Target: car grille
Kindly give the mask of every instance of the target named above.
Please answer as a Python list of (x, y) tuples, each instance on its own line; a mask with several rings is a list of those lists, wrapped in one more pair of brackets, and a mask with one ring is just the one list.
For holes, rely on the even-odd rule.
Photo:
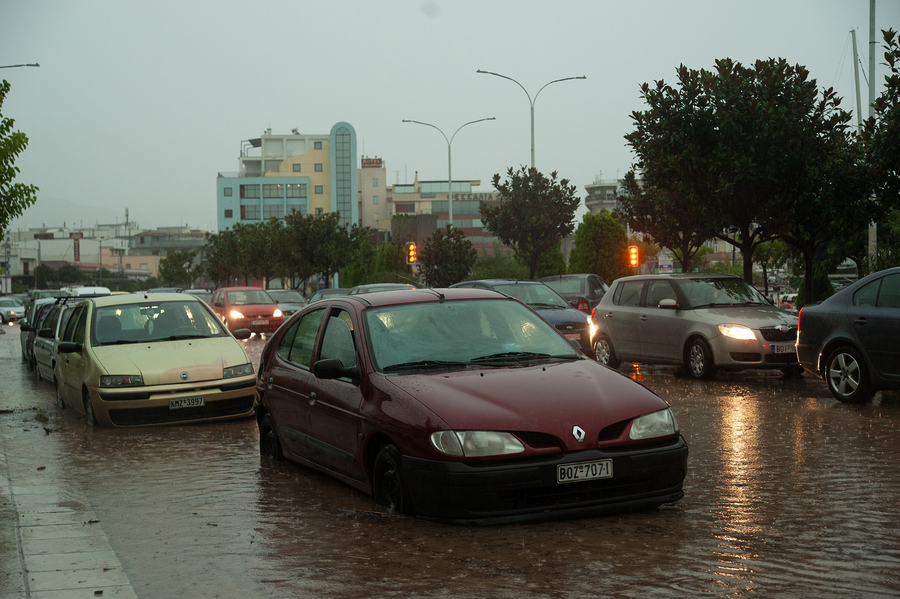
[(109, 411), (109, 416), (115, 426), (131, 426), (179, 422), (200, 419), (232, 416), (248, 413), (253, 407), (255, 399), (254, 395), (209, 402), (205, 406), (172, 410), (165, 406), (128, 409), (114, 409)]
[(772, 327), (766, 327), (764, 328), (760, 328), (760, 333), (766, 341), (773, 342), (789, 342), (796, 341), (797, 337), (797, 327), (792, 327), (782, 330)]
[(766, 354), (765, 359), (765, 363), (778, 364), (791, 364), (798, 363), (798, 359), (796, 353), (784, 353), (782, 354)]
[(761, 360), (761, 354), (757, 353), (747, 352), (731, 352), (730, 355), (731, 359), (738, 362), (757, 362)]

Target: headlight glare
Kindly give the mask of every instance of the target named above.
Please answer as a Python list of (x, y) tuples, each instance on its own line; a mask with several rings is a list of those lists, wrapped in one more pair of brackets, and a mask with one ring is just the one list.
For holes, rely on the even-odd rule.
[(236, 366), (228, 367), (223, 368), (223, 377), (224, 379), (250, 375), (254, 374), (252, 364), (249, 363)]
[(232, 310), (229, 314), (231, 318), (236, 319), (241, 319), (245, 318), (243, 314), (236, 310)]
[(672, 435), (678, 433), (679, 429), (674, 415), (669, 408), (644, 415), (633, 420), (629, 436), (633, 440), (647, 439), (652, 438)]
[(721, 334), (727, 337), (740, 340), (755, 340), (756, 336), (752, 330), (746, 326), (733, 324), (723, 324), (717, 326)]
[(431, 435), (431, 441), (435, 448), (444, 453), (450, 455), (470, 457), (477, 457), (514, 454), (524, 452), (525, 449), (521, 442), (510, 433), (490, 431), (439, 431)]
[(143, 386), (143, 380), (141, 375), (109, 375), (100, 377), (100, 387), (120, 387)]
[(282, 317), (283, 315), (282, 311), (279, 309), (275, 309), (275, 310), (273, 313), (273, 317), (275, 318)]

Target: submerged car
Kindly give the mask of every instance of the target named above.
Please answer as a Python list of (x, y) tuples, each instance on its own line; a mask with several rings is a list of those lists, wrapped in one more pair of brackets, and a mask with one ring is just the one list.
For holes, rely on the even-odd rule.
[(490, 289), (518, 299), (533, 309), (559, 330), (568, 340), (577, 342), (581, 350), (590, 357), (594, 357), (592, 342), (592, 320), (580, 311), (572, 307), (567, 301), (551, 288), (543, 283), (535, 281), (522, 281), (511, 279), (485, 279), (487, 280), (468, 281), (455, 284), (450, 287)]
[(858, 403), (868, 401), (878, 390), (900, 390), (900, 272), (900, 268), (892, 268), (869, 275), (820, 303), (806, 305), (800, 310), (797, 354), (801, 365), (809, 372), (824, 379), (833, 397), (843, 402)]
[(656, 507), (682, 498), (689, 450), (669, 405), (648, 389), (584, 356), (547, 322), (519, 301), (495, 292), (476, 289), (421, 289), (329, 298), (309, 305), (292, 317), (265, 345), (258, 372), (259, 409), (257, 414), (261, 455), (276, 459), (285, 458), (325, 473), (375, 497), (375, 502), (393, 511), (439, 521), (480, 524), (576, 517)]
[(58, 356), (55, 371), (58, 400), (84, 415), (87, 423), (113, 427), (226, 420), (253, 416), (257, 399), (254, 370), (247, 353), (237, 339), (251, 336), (248, 330), (237, 331), (232, 335), (205, 303), (192, 295), (180, 293), (137, 293), (120, 296), (110, 296), (78, 301), (68, 318), (57, 348)]
[(802, 373), (795, 352), (797, 327), (797, 315), (774, 305), (752, 286), (733, 274), (693, 274), (641, 275), (616, 279), (597, 307), (594, 323), (597, 327), (595, 346), (597, 360), (615, 369), (624, 361), (652, 364), (683, 365), (689, 376), (700, 379), (712, 378), (718, 370), (780, 369), (787, 375), (796, 376)]
[(73, 297), (68, 298), (58, 298), (53, 306), (48, 309), (47, 315), (34, 338), (33, 345), (33, 351), (35, 374), (37, 380), (44, 379), (55, 383), (55, 369), (58, 358), (57, 347), (65, 325), (74, 305), (80, 299)]
[(217, 289), (213, 294), (210, 304), (212, 308), (226, 325), (229, 330), (248, 329), (254, 333), (272, 333), (283, 323), (283, 314), (272, 297), (262, 287), (230, 287)]

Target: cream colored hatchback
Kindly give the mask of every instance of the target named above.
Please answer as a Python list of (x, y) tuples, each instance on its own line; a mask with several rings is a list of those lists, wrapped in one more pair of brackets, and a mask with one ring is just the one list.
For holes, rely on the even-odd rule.
[(61, 336), (58, 351), (59, 356), (54, 373), (59, 401), (85, 415), (87, 423), (108, 426), (133, 426), (234, 419), (254, 415), (257, 403), (254, 371), (248, 355), (238, 340), (249, 337), (250, 331), (240, 330), (230, 333), (207, 305), (192, 295), (177, 293), (136, 294), (90, 298), (76, 304)]

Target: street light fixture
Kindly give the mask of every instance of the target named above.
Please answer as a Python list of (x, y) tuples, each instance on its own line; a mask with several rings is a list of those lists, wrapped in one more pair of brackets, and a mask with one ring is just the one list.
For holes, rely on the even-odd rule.
[(491, 120), (496, 120), (495, 117), (488, 117), (468, 122), (460, 126), (449, 139), (440, 128), (432, 124), (414, 120), (404, 119), (401, 122), (408, 123), (414, 123), (431, 127), (439, 131), (447, 142), (448, 148), (448, 190), (449, 224), (453, 225), (453, 212), (452, 203), (453, 199), (452, 184), (452, 172), (451, 149), (452, 142), (458, 132), (463, 128), (471, 124)]
[(540, 92), (546, 87), (554, 83), (570, 80), (581, 79), (586, 79), (586, 76), (568, 77), (551, 81), (541, 87), (535, 95), (533, 99), (523, 85), (513, 78), (497, 73), (481, 70), (480, 69), (475, 72), (482, 74), (488, 74), (500, 77), (512, 81), (525, 91), (529, 101), (531, 109), (531, 167), (535, 168), (535, 141), (534, 118), (534, 106)]

